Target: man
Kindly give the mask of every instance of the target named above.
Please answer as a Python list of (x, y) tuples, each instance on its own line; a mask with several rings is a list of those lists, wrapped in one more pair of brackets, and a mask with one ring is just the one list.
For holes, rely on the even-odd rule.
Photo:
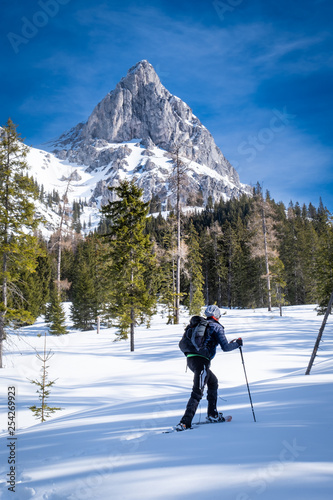
[(194, 374), (194, 378), (192, 392), (184, 414), (180, 422), (175, 428), (178, 432), (191, 427), (192, 421), (200, 401), (202, 399), (205, 385), (207, 384), (207, 396), (208, 404), (207, 421), (212, 422), (224, 421), (222, 414), (217, 412), (218, 380), (214, 373), (210, 369), (210, 363), (216, 353), (216, 348), (219, 344), (223, 351), (231, 351), (240, 347), (243, 343), (241, 338), (228, 342), (224, 333), (224, 328), (218, 321), (221, 315), (220, 309), (215, 305), (210, 305), (205, 309), (205, 314), (208, 320), (208, 324), (203, 345), (208, 349), (209, 357), (205, 357), (197, 354), (187, 354), (187, 365)]

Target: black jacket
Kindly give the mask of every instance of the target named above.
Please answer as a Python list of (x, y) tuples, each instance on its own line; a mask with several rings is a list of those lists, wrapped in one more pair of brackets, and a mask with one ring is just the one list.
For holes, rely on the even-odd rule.
[(209, 322), (206, 332), (206, 338), (204, 344), (204, 346), (208, 348), (210, 359), (213, 359), (216, 353), (216, 349), (219, 344), (223, 351), (231, 351), (238, 348), (239, 346), (237, 342), (228, 342), (224, 332), (224, 328), (218, 321), (213, 318), (207, 318)]

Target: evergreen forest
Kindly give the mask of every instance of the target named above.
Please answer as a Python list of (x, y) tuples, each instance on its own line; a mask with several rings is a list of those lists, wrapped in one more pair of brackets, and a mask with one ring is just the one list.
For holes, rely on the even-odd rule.
[[(125, 181), (116, 189), (117, 200), (102, 208), (99, 227), (84, 237), (79, 215), (85, 204), (79, 199), (70, 208), (65, 197), (61, 198), (56, 192), (48, 193), (27, 175), (24, 148), (13, 123), (9, 120), (1, 137), (0, 158), (0, 288), (0, 325), (1, 345), (7, 328), (33, 323), (39, 315), (45, 314), (52, 334), (66, 333), (61, 302), (71, 302), (71, 315), (74, 327), (83, 330), (96, 329), (97, 317), (102, 324), (116, 326), (119, 340), (131, 334), (134, 349), (134, 325), (148, 323), (158, 304), (163, 309), (167, 323), (177, 323), (177, 304), (187, 307), (190, 315), (199, 314), (205, 303), (227, 308), (279, 307), (282, 315), (284, 305), (318, 304), (318, 312), (324, 311), (333, 289), (333, 236), (332, 215), (319, 199), (319, 206), (291, 203), (287, 206), (272, 199), (268, 190), (264, 194), (259, 183), (253, 190), (253, 195), (213, 203), (210, 199), (206, 206), (186, 213), (173, 207), (166, 215), (155, 211), (159, 200), (143, 203), (141, 190), (131, 182)], [(34, 200), (43, 200), (48, 208), (57, 205), (61, 223), (47, 241), (38, 228), (43, 222), (34, 208)], [(177, 268), (180, 278), (180, 288), (176, 286)]]

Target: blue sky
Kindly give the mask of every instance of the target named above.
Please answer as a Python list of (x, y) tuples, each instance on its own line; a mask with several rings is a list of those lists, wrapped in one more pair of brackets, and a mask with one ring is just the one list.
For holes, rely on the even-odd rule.
[(5, 124), (10, 115), (28, 144), (36, 146), (59, 135), (89, 116), (95, 106), (139, 60), (146, 59), (153, 65), (166, 89), (185, 101), (213, 135), (218, 146), (237, 170), (242, 182), (254, 184), (259, 181), (276, 201), (319, 204), (319, 197), (333, 213), (332, 117), (333, 111), (333, 5), (330, 0), (295, 1), (275, 0), (159, 0), (155, 1), (45, 0), (13, 0), (1, 9), (1, 125)]

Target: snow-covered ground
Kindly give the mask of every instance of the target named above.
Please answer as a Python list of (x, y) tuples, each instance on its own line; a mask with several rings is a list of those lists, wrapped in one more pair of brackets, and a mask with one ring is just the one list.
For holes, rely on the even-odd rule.
[[(156, 315), (149, 330), (142, 326), (136, 329), (135, 352), (130, 353), (128, 342), (114, 342), (114, 329), (85, 332), (74, 331), (63, 337), (47, 337), (48, 347), (54, 354), (49, 363), (49, 380), (57, 379), (51, 390), (49, 405), (63, 408), (45, 423), (37, 423), (28, 407), (38, 403), (36, 387), (27, 380), (39, 378), (40, 365), (35, 350), (42, 353), (44, 325), (42, 318), (34, 325), (23, 329), (20, 336), (10, 334), (5, 344), (5, 368), (1, 370), (1, 440), (0, 444), (1, 498), (57, 500), (93, 499), (106, 500), (331, 500), (333, 493), (332, 411), (333, 365), (332, 319), (329, 317), (318, 358), (310, 376), (304, 375), (322, 319), (317, 316), (313, 306), (284, 307), (284, 316), (264, 310), (228, 310), (222, 319), (229, 340), (241, 336), (244, 340), (243, 352), (257, 423), (253, 419), (239, 350), (224, 354), (220, 349), (211, 366), (220, 380), (219, 409), (234, 417), (231, 423), (206, 425), (181, 433), (163, 434), (164, 430), (179, 422), (191, 390), (192, 378), (190, 371), (185, 372), (185, 359), (178, 348), (178, 342), (188, 318), (184, 312), (179, 326), (166, 325), (166, 318)], [(8, 491), (10, 444), (7, 428), (7, 388), (14, 386), (16, 391), (16, 421), (18, 428), (15, 444), (15, 493)], [(204, 421), (207, 402), (204, 398), (193, 422)]]

